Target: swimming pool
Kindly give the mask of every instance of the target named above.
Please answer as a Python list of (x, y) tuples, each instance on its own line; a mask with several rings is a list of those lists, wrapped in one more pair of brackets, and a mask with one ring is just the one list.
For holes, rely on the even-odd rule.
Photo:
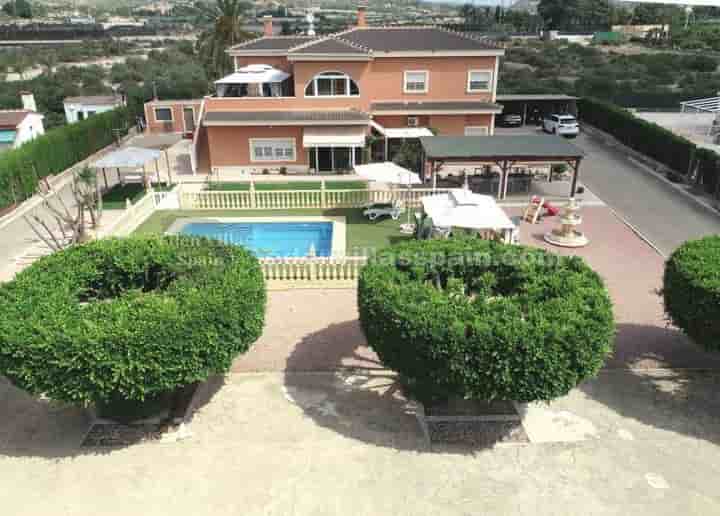
[(258, 257), (305, 257), (311, 255), (311, 249), (315, 256), (322, 257), (328, 257), (332, 255), (333, 234), (333, 223), (321, 221), (303, 222), (245, 222), (192, 221), (183, 224), (178, 233), (186, 235), (201, 236), (214, 238), (230, 244), (241, 245), (249, 249)]

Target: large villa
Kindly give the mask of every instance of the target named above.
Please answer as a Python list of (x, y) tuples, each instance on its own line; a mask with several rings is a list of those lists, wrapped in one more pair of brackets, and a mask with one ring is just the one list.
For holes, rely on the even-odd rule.
[(348, 170), (368, 159), (362, 151), (369, 138), (373, 143), (370, 155), (373, 161), (387, 160), (389, 151), (405, 139), (436, 135), (451, 136), (484, 136), (494, 134), (495, 116), (503, 110), (496, 102), (499, 59), (505, 50), (488, 40), (436, 27), (369, 27), (365, 21), (365, 9), (360, 7), (357, 27), (327, 36), (276, 36), (272, 34), (270, 19), (265, 18), (265, 35), (230, 48), (227, 52), (234, 58), (235, 72), (217, 81), (215, 95), (196, 100), (147, 102), (145, 112), (149, 131), (193, 134), (192, 166), (195, 172), (259, 173), (283, 169), (290, 173), (329, 173)]

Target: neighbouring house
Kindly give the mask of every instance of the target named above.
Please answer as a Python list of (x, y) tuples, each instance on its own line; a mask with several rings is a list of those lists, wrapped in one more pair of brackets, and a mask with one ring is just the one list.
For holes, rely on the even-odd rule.
[(490, 40), (437, 27), (370, 27), (365, 22), (365, 8), (359, 8), (357, 27), (327, 36), (275, 36), (272, 30), (272, 20), (265, 17), (265, 35), (227, 49), (234, 60), (235, 73), (216, 81), (216, 94), (197, 101), (149, 101), (145, 107), (148, 131), (156, 132), (193, 133), (193, 169), (203, 173), (229, 171), (248, 173), (276, 172), (281, 168), (289, 172), (333, 173), (351, 169), (371, 155), (376, 159), (388, 159), (403, 140), (431, 135), (492, 135), (496, 116), (503, 108), (495, 102), (500, 58), (505, 50)]
[(0, 152), (9, 149), (18, 147), (44, 133), (43, 115), (37, 112), (34, 96), (30, 93), (26, 92), (20, 92), (23, 104), (23, 109), (11, 110), (0, 110)]
[(86, 119), (90, 116), (108, 111), (124, 105), (123, 97), (115, 96), (79, 96), (75, 97), (68, 97), (64, 99), (64, 110), (67, 123), (74, 123)]

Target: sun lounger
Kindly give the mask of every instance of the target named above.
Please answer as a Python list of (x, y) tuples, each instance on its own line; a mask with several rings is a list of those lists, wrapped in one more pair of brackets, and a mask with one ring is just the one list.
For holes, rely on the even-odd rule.
[(389, 216), (394, 220), (398, 220), (403, 211), (402, 207), (398, 201), (394, 201), (391, 203), (374, 203), (365, 208), (362, 214), (372, 221), (384, 216)]

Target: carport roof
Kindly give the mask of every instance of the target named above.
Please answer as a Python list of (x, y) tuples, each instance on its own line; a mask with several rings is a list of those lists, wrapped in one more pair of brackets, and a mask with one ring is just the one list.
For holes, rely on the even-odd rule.
[(443, 136), (421, 137), (420, 141), (428, 159), (496, 159), (500, 160), (511, 159), (523, 160), (580, 159), (586, 155), (580, 148), (561, 137), (548, 135), (503, 135), (501, 136)]
[(498, 102), (507, 101), (561, 101), (566, 100), (564, 101), (578, 100), (578, 97), (562, 94), (499, 94), (495, 97)]

